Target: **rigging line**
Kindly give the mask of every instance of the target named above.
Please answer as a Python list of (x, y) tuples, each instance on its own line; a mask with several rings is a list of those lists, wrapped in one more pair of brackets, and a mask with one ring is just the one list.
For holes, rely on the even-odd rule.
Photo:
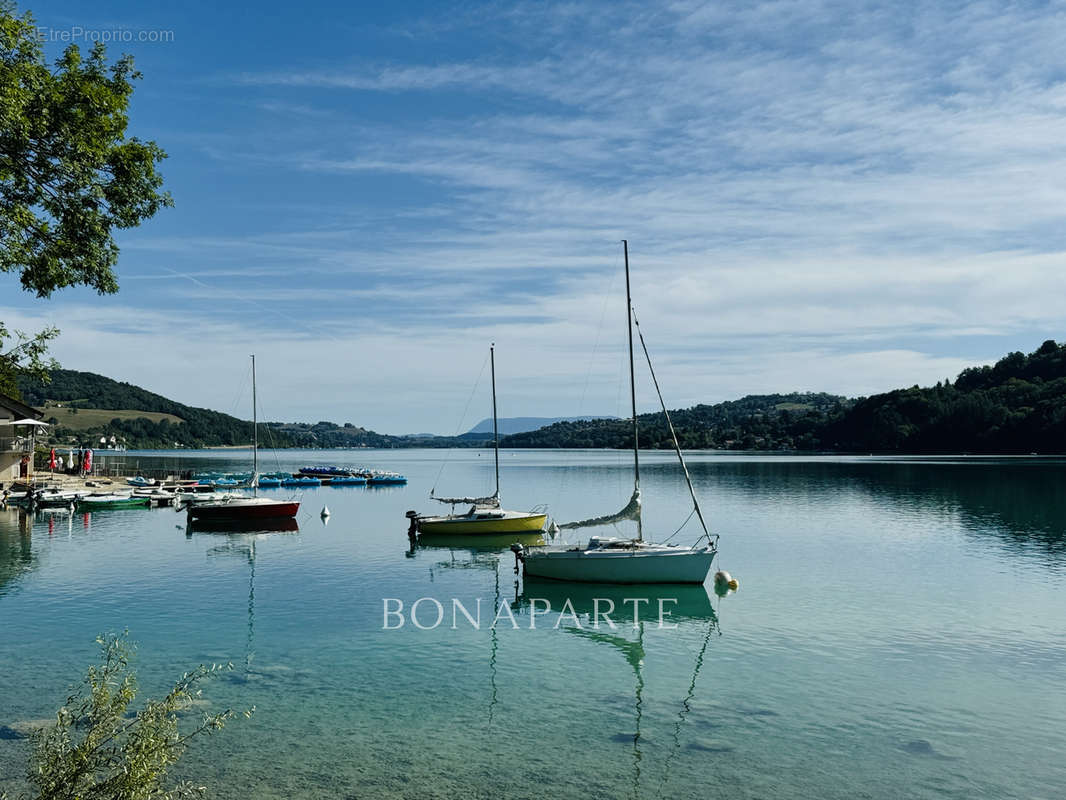
[(688, 523), (692, 517), (695, 512), (695, 507), (689, 514), (678, 528), (668, 537), (662, 541), (663, 544), (667, 543), (677, 535)]
[(712, 543), (711, 537), (698, 502), (687, 466), (684, 459), (669, 413), (665, 405), (644, 338), (640, 329), (634, 308), (633, 317), (641, 344), (644, 352), (652, 379), (671, 433), (673, 443), (684, 473), (695, 511), (699, 519), (708, 543)]
[[(458, 424), (453, 438), (458, 437), (463, 426), (473, 398), (476, 393), (483, 375), (490, 356), (486, 354), (474, 385), (469, 396)], [(454, 446), (448, 448), (430, 492), (432, 497), (438, 485), (442, 474), (454, 450)]]
[[(264, 430), (269, 441), (269, 447), (271, 448), (277, 471), (280, 472), (280, 459), (277, 450), (277, 445), (272, 432), (270, 425), (264, 423)], [(263, 419), (266, 416), (261, 402), (258, 402), (258, 409)]]
[(250, 382), (250, 367), (245, 372), (244, 379), (239, 385), (237, 391), (237, 395), (230, 407), (230, 411), (229, 412), (231, 416), (237, 416), (239, 407), (243, 400), (244, 394), (245, 391)]
[(697, 656), (687, 695), (682, 702), (682, 707), (679, 711), (673, 735), (674, 743), (674, 750), (666, 757), (658, 791), (659, 798), (663, 796), (663, 790), (666, 782), (670, 776), (669, 766), (680, 749), (680, 731), (686, 717), (691, 710), (691, 702), (694, 698), (697, 679), (703, 664), (706, 651), (712, 634), (717, 627), (717, 618), (712, 616), (702, 643), (702, 646)]

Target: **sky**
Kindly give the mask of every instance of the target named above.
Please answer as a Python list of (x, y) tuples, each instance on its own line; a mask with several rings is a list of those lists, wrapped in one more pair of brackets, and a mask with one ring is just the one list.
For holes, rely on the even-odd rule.
[[(33, 13), (52, 57), (71, 39), (111, 36), (110, 54), (131, 53), (143, 75), (132, 97), (129, 134), (158, 142), (169, 155), (160, 168), (176, 204), (136, 229), (118, 232), (120, 292), (108, 297), (75, 287), (42, 301), (20, 290), (15, 274), (0, 275), (0, 320), (21, 329), (61, 328), (52, 352), (64, 366), (128, 381), (181, 402), (247, 417), (248, 354), (256, 353), (261, 414), (272, 420), (349, 422), (385, 433), (457, 433), (491, 413), (486, 356), (494, 341), (500, 416), (626, 415), (623, 237), (629, 241), (634, 306), (670, 408), (767, 392), (822, 391), (855, 396), (953, 377), (963, 368), (1066, 337), (1066, 61), (1066, 9), (1055, 3), (772, 2), (316, 3), (207, 4), (79, 3), (58, 1), (18, 6)], [(637, 372), (639, 409), (658, 407), (646, 369)]]

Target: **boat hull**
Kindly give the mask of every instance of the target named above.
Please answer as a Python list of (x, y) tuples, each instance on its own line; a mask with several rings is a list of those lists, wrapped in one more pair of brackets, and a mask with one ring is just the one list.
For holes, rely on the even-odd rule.
[(296, 502), (262, 503), (251, 504), (222, 502), (217, 504), (196, 504), (188, 506), (188, 519), (193, 520), (218, 521), (223, 520), (243, 521), (250, 520), (282, 519), (295, 517), (298, 512), (300, 503)]
[(482, 519), (473, 518), (468, 515), (436, 517), (423, 517), (417, 518), (418, 531), (423, 535), (468, 535), (522, 533), (536, 533), (542, 530), (547, 519), (547, 514), (520, 514), (522, 515)]
[(529, 576), (560, 581), (615, 584), (702, 584), (707, 579), (716, 551), (709, 547), (695, 549), (655, 547), (644, 550), (557, 548), (528, 548), (523, 555), (524, 573)]
[(141, 507), (146, 507), (150, 506), (150, 502), (148, 498), (138, 497), (132, 497), (119, 500), (93, 500), (90, 498), (82, 498), (77, 503), (77, 509), (85, 511)]

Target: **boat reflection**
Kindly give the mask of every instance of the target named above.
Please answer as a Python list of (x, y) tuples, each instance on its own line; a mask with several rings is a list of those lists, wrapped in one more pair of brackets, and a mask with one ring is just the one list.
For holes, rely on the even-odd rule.
[(299, 527), (295, 518), (272, 518), (270, 519), (241, 521), (227, 520), (189, 520), (186, 530), (186, 538), (191, 540), (197, 532), (214, 537), (220, 535), (213, 540), (220, 543), (207, 548), (206, 554), (209, 558), (222, 557), (236, 557), (247, 561), (249, 571), (245, 652), (243, 667), (239, 675), (233, 675), (236, 680), (247, 681), (253, 673), (252, 665), (255, 653), (255, 579), (257, 548), (257, 541), (270, 538), (275, 534), (299, 533)]
[(202, 519), (189, 520), (186, 530), (187, 536), (191, 536), (193, 532), (245, 534), (266, 533), (299, 532), (299, 525), (296, 518), (288, 518), (278, 518), (241, 520), (223, 519), (214, 520)]
[(484, 534), (472, 535), (420, 534), (413, 544), (418, 547), (428, 548), (466, 549), (471, 551), (506, 550), (514, 543), (533, 546), (544, 545), (545, 540), (542, 532), (525, 533)]
[[(705, 625), (699, 649), (696, 653), (686, 694), (681, 701), (672, 730), (672, 747), (662, 761), (656, 797), (671, 796), (665, 791), (672, 763), (682, 748), (682, 729), (691, 709), (699, 677), (713, 633), (720, 633), (708, 586), (672, 585), (589, 585), (525, 578), (522, 594), (517, 597), (513, 607), (539, 613), (546, 612), (545, 603), (549, 604), (552, 614), (560, 613), (564, 620), (572, 609), (579, 624), (562, 626), (561, 630), (596, 646), (609, 648), (619, 653), (632, 671), (634, 683), (633, 707), (634, 727), (632, 735), (626, 734), (625, 741), (631, 741), (633, 762), (631, 784), (634, 799), (649, 794), (646, 787), (642, 791), (644, 697), (646, 648), (645, 637), (646, 625), (654, 629), (660, 625), (687, 627)], [(609, 614), (612, 625), (606, 624), (605, 613)], [(585, 617), (589, 624), (582, 624), (580, 617)]]
[(409, 530), (409, 548), (405, 554), (407, 558), (415, 558), (420, 551), (432, 552), (450, 551), (452, 565), (457, 566), (466, 562), (456, 560), (456, 555), (468, 557), (469, 567), (478, 564), (496, 566), (499, 561), (499, 555), (516, 542), (525, 545), (544, 545), (544, 540), (542, 532), (495, 534), (463, 535), (420, 534), (416, 535)]
[(707, 585), (649, 584), (635, 585), (586, 584), (541, 580), (530, 577), (524, 579), (522, 592), (516, 600), (516, 608), (534, 609), (533, 602), (539, 602), (535, 609), (538, 614), (545, 611), (544, 602), (548, 603), (553, 614), (565, 609), (592, 620), (595, 614), (609, 613), (613, 623), (634, 625), (643, 621), (653, 621), (658, 624), (660, 607), (665, 625), (682, 620), (709, 620), (716, 625), (717, 619)]

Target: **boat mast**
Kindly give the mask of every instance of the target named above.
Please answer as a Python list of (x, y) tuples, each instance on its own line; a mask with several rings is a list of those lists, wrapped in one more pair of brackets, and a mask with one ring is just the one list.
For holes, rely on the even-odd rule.
[(494, 448), (496, 489), (495, 496), (499, 499), (499, 444), (496, 395), (495, 382), (494, 359), (494, 342), (490, 346), (491, 380), (492, 388), (493, 410)]
[(257, 456), (258, 447), (257, 432), (257, 409), (256, 386), (255, 361), (255, 355), (251, 354), (252, 374), (253, 417), (253, 470), (252, 481), (253, 495), (257, 494), (258, 479)]
[[(635, 398), (634, 356), (633, 351), (632, 311), (628, 254), (628, 240), (622, 240), (624, 248), (625, 274), (626, 280), (627, 316), (627, 327), (628, 341), (633, 436), (634, 472), (634, 493), (639, 492), (639, 462), (638, 425)], [(642, 535), (640, 521), (638, 516), (638, 530), (637, 541), (642, 540)]]

